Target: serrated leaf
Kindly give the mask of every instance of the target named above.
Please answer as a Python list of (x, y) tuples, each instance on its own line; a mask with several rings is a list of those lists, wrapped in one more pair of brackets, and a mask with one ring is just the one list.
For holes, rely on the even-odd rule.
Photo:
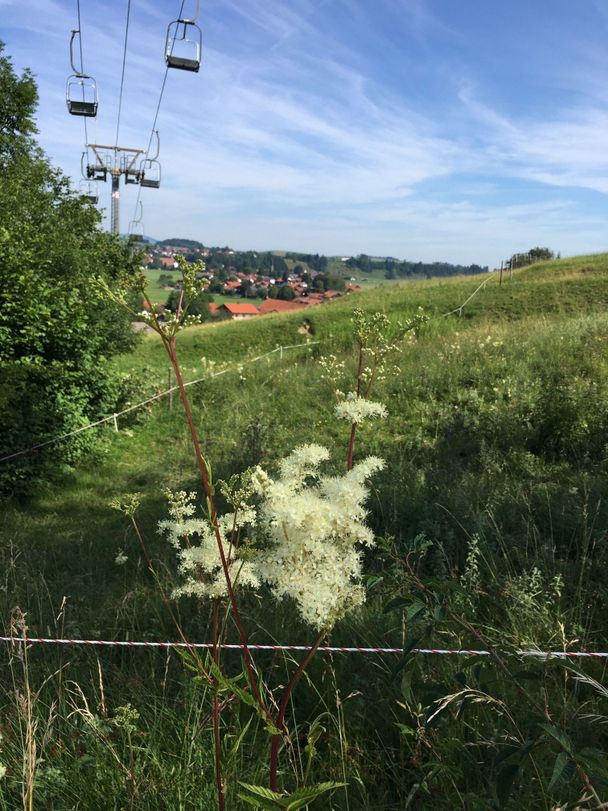
[[(281, 807), (286, 807), (288, 798), (283, 794), (274, 791), (264, 786), (260, 786), (243, 783), (239, 781), (239, 785), (255, 796), (247, 798), (247, 795), (240, 795), (238, 796), (251, 804), (258, 802), (261, 807), (275, 809), (278, 803)], [(250, 802), (254, 799), (254, 803)]]
[(393, 610), (405, 607), (410, 602), (410, 598), (400, 596), (390, 599), (385, 605), (383, 609), (383, 613), (388, 613)]
[(347, 783), (325, 782), (314, 786), (306, 787), (300, 789), (290, 795), (287, 799), (288, 804), (286, 806), (287, 811), (295, 811), (302, 808), (309, 803), (326, 792), (335, 790), (338, 788), (345, 787)]
[(426, 604), (416, 601), (409, 606), (407, 610), (407, 621), (412, 622), (420, 616), (425, 613), (427, 609)]
[(555, 761), (552, 776), (548, 787), (550, 791), (556, 786), (565, 781), (568, 772), (572, 770), (575, 764), (573, 762), (567, 752), (562, 751), (558, 755)]
[[(258, 797), (254, 797), (250, 795), (246, 795), (239, 793), (238, 798), (249, 805), (259, 809), (264, 809), (272, 811), (276, 811), (277, 807), (277, 802), (272, 800), (268, 800)], [(285, 807), (282, 803), (281, 807)]]
[(537, 745), (538, 741), (532, 740), (526, 740), (522, 746), (517, 744), (507, 745), (503, 747), (496, 757), (494, 761), (495, 766), (498, 767), (500, 764), (510, 760), (515, 760), (520, 765), (533, 748)]
[(551, 724), (541, 722), (539, 726), (561, 745), (560, 746), (570, 755), (573, 756), (573, 746), (567, 734), (562, 730)]

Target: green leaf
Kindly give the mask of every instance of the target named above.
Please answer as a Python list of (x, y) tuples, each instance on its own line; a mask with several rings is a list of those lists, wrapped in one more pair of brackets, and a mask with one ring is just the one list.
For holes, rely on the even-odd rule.
[(242, 799), (252, 805), (263, 808), (276, 809), (277, 804), (283, 808), (287, 807), (288, 798), (283, 794), (273, 791), (267, 787), (248, 784), (243, 783), (239, 781), (239, 785), (248, 791), (253, 797), (246, 795), (238, 794), (239, 798)]
[(507, 764), (498, 774), (496, 782), (496, 794), (501, 806), (505, 805), (508, 799), (512, 789), (514, 780), (519, 769), (519, 764)]
[(520, 765), (533, 748), (537, 745), (538, 741), (534, 740), (526, 740), (523, 745), (505, 745), (495, 758), (494, 763), (496, 767), (508, 761), (515, 761)]
[[(238, 798), (246, 803), (259, 809), (271, 809), (271, 811), (276, 811), (277, 805), (277, 801), (269, 800), (239, 793)], [(281, 802), (280, 807), (286, 807)]]
[(561, 745), (560, 746), (570, 755), (573, 756), (573, 747), (570, 739), (565, 732), (552, 724), (544, 723), (540, 723), (539, 726)]
[(386, 604), (383, 609), (383, 613), (388, 613), (393, 610), (407, 606), (411, 598), (399, 596), (391, 599)]
[(562, 782), (564, 782), (569, 773), (574, 769), (575, 765), (567, 753), (563, 751), (557, 755), (554, 765), (552, 776), (549, 785), (549, 790), (551, 790)]
[(427, 608), (425, 604), (416, 600), (415, 602), (410, 605), (407, 610), (407, 619), (410, 623), (414, 621), (420, 616), (426, 612)]
[(302, 788), (293, 793), (287, 798), (288, 804), (286, 805), (287, 811), (297, 811), (323, 794), (346, 786), (346, 783), (326, 782), (316, 785)]
[(251, 714), (249, 718), (237, 736), (226, 757), (227, 761), (233, 761), (237, 754), (240, 748), (242, 742), (253, 720), (254, 716)]

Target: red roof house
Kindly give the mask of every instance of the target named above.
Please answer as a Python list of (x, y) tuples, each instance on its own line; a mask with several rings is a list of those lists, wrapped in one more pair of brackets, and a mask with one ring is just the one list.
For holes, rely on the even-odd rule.
[(262, 303), (259, 308), (259, 312), (261, 315), (270, 313), (283, 312), (297, 310), (302, 310), (303, 306), (307, 306), (305, 301), (301, 302), (297, 300), (283, 300), (267, 298)]
[(219, 313), (220, 313), (234, 320), (239, 320), (259, 315), (259, 311), (253, 304), (247, 303), (224, 303), (219, 309)]

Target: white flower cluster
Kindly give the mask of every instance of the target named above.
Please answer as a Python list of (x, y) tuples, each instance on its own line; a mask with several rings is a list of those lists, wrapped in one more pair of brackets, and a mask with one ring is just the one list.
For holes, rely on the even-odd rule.
[(345, 420), (353, 424), (359, 424), (368, 419), (377, 418), (387, 418), (387, 413), (386, 408), (382, 403), (371, 401), (359, 396), (354, 392), (349, 392), (343, 400), (335, 406), (335, 416), (339, 419)]
[[(215, 531), (208, 520), (194, 517), (196, 509), (194, 502), (195, 494), (182, 492), (169, 494), (172, 519), (159, 522), (159, 532), (167, 534), (169, 540), (178, 553), (180, 573), (185, 577), (185, 582), (172, 593), (174, 597), (188, 594), (210, 598), (226, 596), (227, 588)], [(233, 514), (228, 514), (217, 520), (232, 583), (236, 586), (258, 587), (259, 581), (254, 565), (245, 558), (241, 550), (234, 547), (233, 543), (239, 529), (255, 522), (256, 514), (252, 507)]]
[[(363, 505), (368, 495), (366, 481), (383, 466), (383, 461), (375, 457), (366, 458), (343, 476), (322, 476), (318, 467), (330, 457), (326, 448), (312, 444), (298, 447), (280, 463), (280, 475), (273, 480), (260, 466), (253, 471), (251, 483), (260, 500), (258, 510), (242, 504), (238, 510), (219, 519), (219, 525), (229, 564), (231, 578), (235, 585), (257, 588), (262, 582), (267, 583), (275, 597), (293, 599), (303, 619), (319, 630), (328, 630), (351, 608), (364, 602), (365, 594), (361, 581), (361, 545), (374, 545), (373, 533), (365, 524), (367, 513)], [(227, 592), (214, 530), (208, 521), (194, 517), (193, 494), (180, 493), (173, 496), (172, 519), (160, 522), (160, 531), (166, 533), (179, 555), (179, 568), (186, 582), (174, 591), (174, 595), (191, 594), (207, 597), (221, 597)], [(255, 548), (250, 543), (234, 548), (235, 531), (245, 526), (251, 527), (259, 542)]]
[(264, 497), (260, 510), (260, 527), (269, 540), (269, 548), (259, 553), (257, 561), (261, 579), (267, 582), (276, 598), (289, 597), (294, 600), (303, 619), (320, 630), (331, 628), (349, 609), (362, 603), (366, 597), (361, 582), (361, 554), (357, 544), (372, 545), (374, 541), (372, 532), (365, 524), (366, 513), (363, 504), (368, 494), (365, 481), (384, 465), (382, 460), (372, 457), (364, 460), (343, 476), (325, 477), (318, 474), (319, 464), (330, 456), (326, 449), (316, 445), (307, 445), (295, 449), (281, 464), (281, 476), (274, 482), (258, 467), (256, 480)]

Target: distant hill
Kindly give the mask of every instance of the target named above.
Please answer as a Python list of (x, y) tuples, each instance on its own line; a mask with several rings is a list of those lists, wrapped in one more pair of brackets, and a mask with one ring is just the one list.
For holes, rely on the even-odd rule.
[(200, 250), (204, 248), (204, 246), (201, 242), (194, 240), (183, 238), (170, 238), (162, 240), (156, 241), (157, 246), (172, 245), (173, 246), (187, 248), (195, 250)]

